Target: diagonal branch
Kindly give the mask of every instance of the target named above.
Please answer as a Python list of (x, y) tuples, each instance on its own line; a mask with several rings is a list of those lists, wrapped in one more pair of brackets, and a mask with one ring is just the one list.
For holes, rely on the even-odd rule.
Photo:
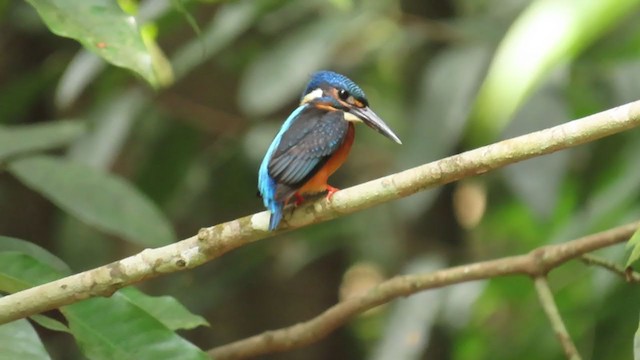
[(404, 297), (422, 291), (459, 283), (510, 275), (525, 275), (536, 278), (543, 277), (550, 271), (560, 265), (585, 253), (626, 241), (640, 227), (640, 221), (632, 223), (561, 244), (544, 246), (536, 249), (525, 255), (513, 256), (440, 270), (433, 273), (398, 276), (379, 284), (364, 295), (338, 303), (311, 320), (278, 330), (270, 331), (209, 350), (210, 357), (218, 360), (241, 359), (299, 348), (317, 341), (362, 312), (400, 297)]
[(76, 302), (92, 296), (108, 296), (120, 288), (154, 277), (195, 267), (220, 256), (233, 249), (284, 231), (331, 219), (416, 193), (431, 187), (452, 182), (465, 177), (481, 174), (491, 170), (531, 158), (593, 141), (640, 125), (640, 100), (622, 106), (554, 127), (496, 143), (397, 173), (337, 192), (330, 201), (322, 200), (297, 208), (293, 215), (285, 218), (283, 229), (277, 232), (267, 232), (268, 212), (263, 212), (241, 218), (201, 230), (198, 235), (170, 245), (154, 249), (147, 249), (138, 254), (106, 265), (0, 298), (0, 324)]
[(538, 294), (539, 300), (551, 324), (553, 329), (563, 348), (568, 359), (573, 360), (580, 360), (582, 359), (565, 326), (554, 299), (546, 277), (543, 275), (534, 277), (534, 283)]

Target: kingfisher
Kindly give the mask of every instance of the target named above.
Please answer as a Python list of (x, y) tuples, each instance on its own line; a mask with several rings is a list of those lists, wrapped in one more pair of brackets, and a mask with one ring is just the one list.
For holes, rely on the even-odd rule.
[(269, 147), (259, 169), (258, 189), (265, 206), (271, 212), (269, 231), (275, 230), (281, 221), (284, 208), (294, 196), (296, 206), (304, 201), (303, 195), (326, 192), (329, 200), (338, 189), (328, 184), (328, 179), (345, 161), (353, 143), (355, 134), (354, 123), (363, 123), (399, 144), (401, 140), (370, 107), (367, 99), (362, 89), (346, 76), (330, 71), (320, 71), (313, 74), (301, 97), (300, 105), (289, 115)]

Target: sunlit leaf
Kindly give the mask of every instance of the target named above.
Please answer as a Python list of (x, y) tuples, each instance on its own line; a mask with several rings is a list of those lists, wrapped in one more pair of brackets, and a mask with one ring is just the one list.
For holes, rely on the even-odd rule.
[(208, 359), (205, 353), (169, 329), (161, 322), (145, 311), (128, 301), (123, 294), (116, 293), (110, 298), (93, 298), (65, 307), (61, 309), (69, 323), (70, 328), (84, 353), (88, 358), (96, 360), (105, 359)]
[(139, 8), (139, 1), (135, 0), (117, 0), (118, 4), (123, 11), (128, 14), (134, 15), (138, 12)]
[(200, 326), (209, 326), (208, 322), (201, 316), (193, 314), (177, 300), (170, 296), (150, 296), (143, 293), (135, 288), (131, 288), (121, 289), (119, 293), (127, 300), (164, 324), (169, 330), (190, 329)]
[(176, 238), (169, 222), (155, 205), (126, 181), (113, 175), (79, 164), (52, 157), (38, 156), (11, 162), (8, 167), (9, 171), (25, 184), (41, 194), (63, 209), (85, 222), (105, 231), (118, 235), (144, 246), (161, 246), (172, 242)]
[(174, 73), (171, 64), (160, 47), (157, 43), (156, 40), (158, 32), (156, 24), (148, 23), (141, 28), (141, 34), (146, 47), (153, 60), (152, 65), (154, 73), (158, 82), (163, 86), (171, 84), (174, 80)]
[(555, 67), (572, 59), (636, 6), (639, 0), (622, 0), (618, 1), (600, 0), (585, 1), (581, 0), (536, 0), (516, 20), (500, 45), (476, 101), (472, 123), (466, 134), (471, 146), (483, 144), (494, 139), (502, 128), (507, 124), (516, 110), (531, 92)]
[(60, 36), (71, 38), (77, 40), (86, 48), (96, 53), (112, 64), (132, 70), (141, 76), (153, 86), (158, 87), (169, 85), (173, 79), (160, 78), (153, 66), (164, 66), (168, 63), (161, 53), (151, 53), (145, 44), (140, 33), (136, 19), (122, 10), (116, 1), (108, 0), (27, 0), (37, 11), (50, 30)]
[(630, 266), (634, 263), (639, 259), (640, 259), (640, 230), (639, 228), (628, 241), (627, 244), (627, 248), (632, 250), (627, 261), (626, 266)]
[(51, 359), (38, 335), (31, 325), (27, 320), (21, 319), (6, 324), (0, 325), (0, 360), (28, 360)]
[(38, 124), (10, 126), (0, 127), (0, 161), (7, 157), (25, 152), (45, 150), (62, 146), (69, 143), (83, 133), (85, 128), (83, 123), (79, 121), (65, 120), (61, 120)]

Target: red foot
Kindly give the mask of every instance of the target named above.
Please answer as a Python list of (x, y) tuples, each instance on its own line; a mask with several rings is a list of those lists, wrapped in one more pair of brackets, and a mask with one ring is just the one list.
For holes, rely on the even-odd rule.
[(295, 206), (299, 206), (304, 202), (304, 198), (300, 194), (296, 192), (294, 195), (296, 199), (295, 202)]
[(334, 194), (340, 190), (340, 189), (333, 187), (327, 184), (326, 189), (327, 189), (327, 193), (326, 198), (330, 201), (333, 195)]

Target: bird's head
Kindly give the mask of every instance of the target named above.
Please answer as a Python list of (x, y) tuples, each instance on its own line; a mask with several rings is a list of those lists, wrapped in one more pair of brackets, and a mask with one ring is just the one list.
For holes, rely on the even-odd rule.
[(401, 144), (400, 139), (378, 115), (370, 109), (369, 105), (364, 92), (351, 80), (345, 76), (331, 71), (320, 71), (313, 74), (302, 96), (301, 103), (307, 103), (313, 106), (330, 111), (344, 111), (346, 121), (358, 122), (362, 122), (399, 144)]

